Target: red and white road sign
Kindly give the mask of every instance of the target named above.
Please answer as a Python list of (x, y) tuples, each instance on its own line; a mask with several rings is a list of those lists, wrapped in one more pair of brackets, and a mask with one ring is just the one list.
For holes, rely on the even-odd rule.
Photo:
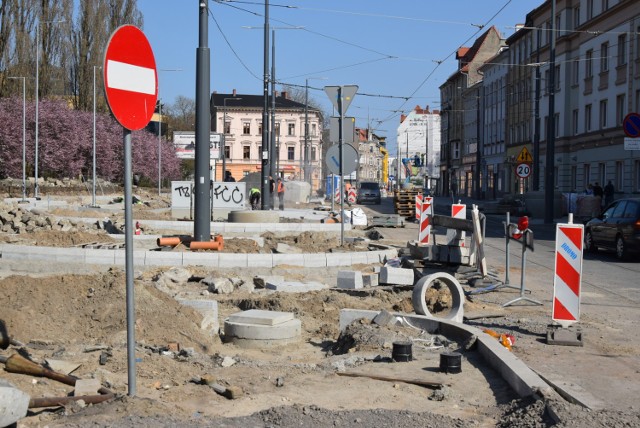
[(426, 197), (426, 196), (422, 198), (420, 224), (418, 242), (425, 244), (430, 244), (431, 224), (430, 226), (431, 217), (433, 214), (433, 197)]
[[(465, 246), (464, 243), (466, 236), (465, 232), (454, 229), (447, 229), (447, 234), (446, 234), (448, 245)], [(451, 217), (461, 219), (466, 219), (466, 204), (452, 204), (451, 209)]]
[(423, 198), (421, 194), (419, 194), (415, 196), (415, 216), (416, 220), (420, 221), (421, 219), (421, 212), (422, 208)]
[(583, 225), (569, 224), (558, 224), (556, 231), (556, 249), (554, 283), (554, 293), (552, 319), (565, 327), (579, 320), (580, 312), (580, 296), (583, 254), (583, 241), (584, 229)]
[(110, 108), (115, 117), (122, 126), (130, 130), (138, 130), (144, 128), (149, 122), (154, 112), (158, 94), (158, 84), (156, 64), (152, 49), (144, 33), (136, 27), (131, 25), (125, 25), (118, 28), (111, 36), (104, 56), (103, 70), (105, 93)]

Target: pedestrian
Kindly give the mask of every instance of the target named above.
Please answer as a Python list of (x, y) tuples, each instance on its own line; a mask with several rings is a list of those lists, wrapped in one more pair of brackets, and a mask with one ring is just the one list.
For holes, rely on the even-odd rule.
[(276, 185), (275, 181), (271, 175), (269, 177), (269, 208), (272, 209), (275, 207), (275, 199), (274, 201), (275, 196), (274, 192), (275, 192)]
[(260, 190), (256, 187), (252, 187), (250, 190), (250, 196), (249, 200), (253, 211), (259, 209), (260, 205), (261, 194)]
[(585, 195), (593, 195), (593, 185), (590, 183), (589, 183), (584, 192)]
[(284, 197), (285, 193), (284, 184), (281, 178), (277, 178), (277, 192), (279, 200), (279, 208), (280, 210), (284, 210)]
[(232, 175), (231, 171), (226, 170), (225, 173), (224, 182), (236, 182), (235, 178)]
[(613, 202), (615, 190), (611, 180), (609, 180), (603, 191), (604, 195), (604, 202), (605, 206), (607, 206), (611, 203)]

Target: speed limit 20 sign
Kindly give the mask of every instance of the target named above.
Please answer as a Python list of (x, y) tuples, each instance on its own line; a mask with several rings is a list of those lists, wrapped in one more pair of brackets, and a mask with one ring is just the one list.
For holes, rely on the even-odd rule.
[(526, 178), (530, 176), (532, 171), (531, 165), (527, 163), (518, 163), (516, 167), (516, 175), (520, 178)]

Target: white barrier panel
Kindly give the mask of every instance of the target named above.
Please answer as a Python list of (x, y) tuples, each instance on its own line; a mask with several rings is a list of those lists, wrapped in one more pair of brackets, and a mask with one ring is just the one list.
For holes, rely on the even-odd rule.
[(583, 246), (584, 226), (575, 224), (558, 224), (556, 231), (555, 267), (554, 280), (554, 293), (552, 319), (566, 328), (571, 324), (579, 321), (580, 311), (580, 300), (583, 254)]
[[(448, 245), (465, 246), (464, 243), (466, 236), (465, 232), (454, 229), (447, 229), (447, 233), (446, 236)], [(466, 219), (466, 204), (452, 204), (451, 209), (451, 217), (456, 218), (462, 219)]]

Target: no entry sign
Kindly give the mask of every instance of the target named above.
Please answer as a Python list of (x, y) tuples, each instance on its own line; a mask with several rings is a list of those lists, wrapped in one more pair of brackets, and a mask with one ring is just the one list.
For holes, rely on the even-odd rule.
[(115, 117), (122, 126), (130, 130), (138, 130), (144, 128), (149, 122), (154, 112), (157, 99), (158, 87), (156, 64), (152, 49), (144, 33), (136, 27), (131, 25), (126, 25), (118, 28), (111, 36), (105, 54), (103, 66), (103, 71), (106, 97), (110, 108)]

